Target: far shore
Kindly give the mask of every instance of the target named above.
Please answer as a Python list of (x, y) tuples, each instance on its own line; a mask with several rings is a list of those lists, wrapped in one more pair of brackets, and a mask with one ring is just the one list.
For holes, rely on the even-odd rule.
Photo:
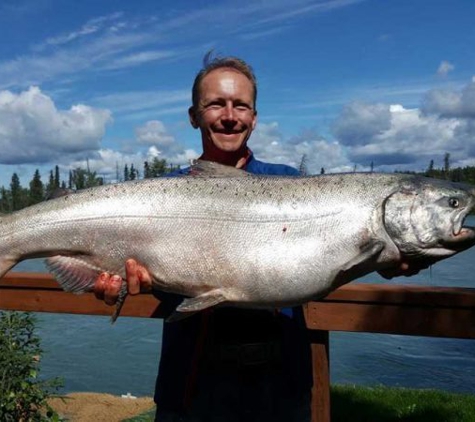
[(54, 397), (48, 400), (52, 408), (62, 417), (72, 422), (88, 422), (92, 421), (99, 422), (118, 422), (141, 414), (152, 409), (155, 405), (151, 397), (125, 398), (104, 393), (88, 393), (75, 392), (59, 397)]

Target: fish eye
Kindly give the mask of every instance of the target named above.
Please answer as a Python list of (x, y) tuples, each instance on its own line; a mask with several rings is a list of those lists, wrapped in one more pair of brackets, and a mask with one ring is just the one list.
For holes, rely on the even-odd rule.
[(458, 208), (459, 206), (459, 200), (456, 198), (449, 198), (448, 203), (451, 208)]

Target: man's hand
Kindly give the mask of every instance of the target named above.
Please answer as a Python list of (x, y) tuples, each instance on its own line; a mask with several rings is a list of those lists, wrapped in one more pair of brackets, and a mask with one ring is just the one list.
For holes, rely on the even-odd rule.
[[(132, 295), (136, 295), (142, 292), (148, 292), (152, 290), (152, 277), (146, 268), (133, 259), (128, 259), (125, 265), (128, 294)], [(112, 275), (108, 273), (102, 273), (96, 280), (94, 287), (94, 293), (99, 300), (104, 300), (107, 305), (114, 305), (117, 301), (122, 283), (122, 278), (117, 275)]]
[(422, 270), (427, 268), (435, 262), (434, 260), (421, 261), (408, 263), (409, 262), (401, 262), (398, 267), (391, 268), (383, 270), (377, 272), (384, 278), (389, 279), (400, 276), (404, 276), (409, 277), (418, 273)]

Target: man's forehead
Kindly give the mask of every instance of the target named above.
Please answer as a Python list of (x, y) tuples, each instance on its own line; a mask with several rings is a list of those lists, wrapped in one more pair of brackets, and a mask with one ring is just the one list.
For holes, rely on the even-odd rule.
[(205, 96), (208, 94), (212, 94), (214, 90), (218, 91), (223, 94), (228, 95), (239, 93), (241, 95), (246, 93), (248, 88), (252, 96), (254, 88), (251, 81), (247, 77), (247, 76), (237, 70), (230, 68), (219, 68), (221, 69), (216, 69), (207, 74), (202, 80), (200, 86), (200, 94)]

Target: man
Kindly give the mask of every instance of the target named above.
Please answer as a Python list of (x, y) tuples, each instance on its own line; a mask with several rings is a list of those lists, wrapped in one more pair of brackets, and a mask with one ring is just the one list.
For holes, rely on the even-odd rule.
[[(164, 323), (162, 352), (156, 387), (157, 421), (310, 421), (310, 392), (312, 385), (310, 345), (301, 308), (266, 311), (223, 308), (203, 312), (178, 322)], [(256, 102), (257, 90), (256, 79), (251, 68), (243, 61), (233, 57), (209, 59), (207, 55), (204, 67), (197, 75), (192, 89), (192, 105), (189, 110), (190, 124), (201, 133), (203, 152), (200, 158), (243, 169), (254, 174), (297, 175), (298, 171), (288, 166), (264, 163), (255, 159), (246, 142), (257, 124)], [(129, 293), (134, 294), (151, 289), (151, 277), (146, 268), (131, 259), (126, 264), (126, 275)], [(120, 277), (103, 274), (96, 281), (95, 294), (109, 304), (116, 303), (121, 283)], [(159, 294), (162, 303), (172, 310), (182, 301), (180, 296)], [(188, 169), (177, 173), (186, 174)]]

